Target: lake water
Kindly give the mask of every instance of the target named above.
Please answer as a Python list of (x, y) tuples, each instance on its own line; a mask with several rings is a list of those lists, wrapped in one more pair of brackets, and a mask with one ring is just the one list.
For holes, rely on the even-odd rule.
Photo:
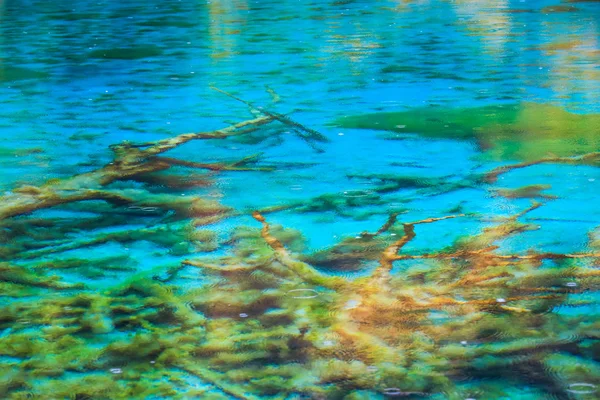
[(589, 0), (551, 1), (465, 0), (445, 1), (409, 0), (282, 1), (266, 0), (53, 2), (0, 0), (0, 398), (5, 399), (594, 399), (600, 394), (600, 1)]

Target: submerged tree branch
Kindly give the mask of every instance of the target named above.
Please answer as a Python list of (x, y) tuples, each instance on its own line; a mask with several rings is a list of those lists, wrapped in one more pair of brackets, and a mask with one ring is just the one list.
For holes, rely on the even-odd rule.
[(460, 214), (456, 215), (434, 218), (430, 218), (403, 224), (404, 230), (404, 235), (399, 239), (385, 249), (380, 259), (378, 268), (374, 271), (373, 275), (374, 279), (383, 278), (389, 276), (389, 272), (393, 266), (393, 261), (396, 260), (397, 254), (402, 248), (416, 236), (414, 229), (414, 225), (431, 223), (443, 220), (456, 218), (465, 216), (465, 214)]
[(536, 165), (547, 163), (577, 164), (579, 164), (586, 162), (600, 162), (600, 152), (591, 152), (583, 155), (571, 157), (548, 157), (536, 160), (498, 167), (484, 174), (484, 180), (490, 183), (496, 182), (499, 176), (510, 171)]
[[(112, 146), (115, 156), (112, 162), (97, 170), (60, 180), (51, 180), (40, 186), (23, 186), (6, 195), (0, 197), (0, 220), (17, 216), (65, 204), (83, 201), (100, 200), (116, 205), (151, 203), (155, 206), (167, 209), (173, 209), (169, 203), (170, 199), (148, 193), (141, 199), (131, 193), (123, 194), (115, 190), (109, 191), (102, 188), (116, 181), (131, 180), (145, 181), (154, 179), (153, 173), (168, 169), (173, 165), (182, 165), (219, 171), (224, 170), (248, 170), (245, 165), (256, 160), (256, 155), (231, 163), (193, 163), (170, 158), (155, 157), (158, 155), (182, 145), (192, 140), (203, 139), (221, 139), (231, 136), (247, 133), (249, 128), (254, 129), (275, 120), (270, 117), (261, 117), (238, 123), (222, 129), (209, 132), (189, 133), (140, 145), (134, 145), (127, 143)], [(207, 200), (208, 211), (215, 210), (219, 214), (223, 211)], [(197, 207), (201, 203), (195, 202), (193, 214), (203, 214)], [(182, 211), (178, 204), (174, 206), (177, 210)]]
[(266, 110), (261, 107), (255, 107), (252, 103), (242, 99), (232, 94), (215, 87), (210, 87), (214, 90), (247, 105), (250, 108), (282, 123), (289, 126), (296, 131), (299, 137), (307, 143), (310, 147), (319, 152), (323, 152), (323, 150), (315, 146), (314, 142), (329, 142), (329, 140), (326, 136), (315, 130), (307, 127), (295, 121), (284, 115)]
[(308, 282), (326, 287), (334, 288), (348, 285), (343, 278), (329, 277), (325, 276), (319, 273), (310, 265), (292, 257), (282, 243), (270, 233), (270, 227), (267, 221), (259, 212), (256, 211), (251, 214), (253, 218), (262, 224), (261, 235), (264, 240), (274, 252), (277, 260), (291, 271), (303, 279)]
[(460, 251), (449, 253), (429, 253), (417, 255), (397, 255), (392, 258), (395, 261), (400, 260), (423, 259), (463, 259), (473, 257), (485, 257), (490, 259), (503, 260), (550, 260), (592, 258), (600, 258), (600, 253), (574, 253), (568, 254), (545, 252), (547, 253), (517, 254), (504, 255), (491, 253), (490, 251), (498, 247), (494, 246), (493, 247), (472, 251)]

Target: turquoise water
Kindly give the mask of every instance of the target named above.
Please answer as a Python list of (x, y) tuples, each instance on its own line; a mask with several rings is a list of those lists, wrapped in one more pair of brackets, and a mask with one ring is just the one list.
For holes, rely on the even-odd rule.
[(600, 206), (600, 1), (271, 1), (57, 2), (0, 0), (0, 309), (0, 399), (81, 399), (594, 399), (600, 392), (599, 315)]

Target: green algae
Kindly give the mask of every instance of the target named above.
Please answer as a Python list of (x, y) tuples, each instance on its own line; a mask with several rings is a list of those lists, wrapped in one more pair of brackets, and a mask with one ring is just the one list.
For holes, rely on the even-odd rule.
[(0, 82), (9, 82), (22, 80), (37, 79), (45, 79), (48, 75), (44, 72), (26, 68), (22, 67), (18, 67), (7, 65), (0, 65)]
[(165, 27), (188, 28), (192, 28), (197, 26), (197, 22), (191, 21), (187, 21), (171, 16), (166, 16), (158, 18), (150, 19), (138, 22), (137, 25), (141, 26), (154, 27)]
[[(236, 228), (235, 232), (231, 236), (229, 243), (235, 244), (234, 253), (241, 260), (251, 258), (260, 258), (265, 256), (271, 254), (271, 249), (265, 242), (261, 236), (260, 230), (253, 227), (247, 227), (241, 226)], [(284, 229), (279, 225), (272, 226), (272, 234), (287, 247), (296, 252), (302, 252), (305, 247), (305, 239), (299, 231), (288, 229)]]
[[(71, 250), (88, 248), (105, 244), (111, 242), (115, 243), (128, 244), (142, 240), (150, 242), (154, 244), (159, 248), (163, 248), (169, 250), (172, 254), (181, 255), (204, 251), (210, 251), (215, 250), (217, 246), (215, 233), (208, 231), (197, 230), (187, 223), (182, 226), (172, 225), (159, 225), (151, 228), (133, 229), (124, 229), (119, 232), (100, 234), (95, 237), (70, 240), (69, 243), (61, 244), (47, 248), (33, 250), (21, 253), (20, 258), (27, 259), (37, 258), (49, 254), (65, 252)], [(75, 260), (71, 260), (63, 268), (69, 267)], [(44, 268), (46, 264), (43, 264), (37, 268)], [(103, 269), (108, 266), (100, 264)], [(54, 268), (61, 268), (57, 266), (54, 263)]]
[(117, 48), (97, 49), (88, 53), (88, 57), (93, 58), (125, 60), (135, 60), (159, 56), (163, 54), (163, 50), (159, 46), (151, 45), (147, 45), (145, 46), (139, 46), (124, 48)]
[(398, 73), (417, 73), (421, 71), (416, 67), (401, 65), (390, 65), (381, 69), (381, 73), (385, 74)]
[(346, 128), (381, 130), (405, 134), (416, 134), (422, 137), (476, 141), (489, 157), (498, 160), (518, 160), (531, 161), (552, 155), (565, 157), (574, 156), (597, 151), (600, 147), (600, 114), (574, 114), (554, 105), (530, 103), (487, 106), (478, 108), (458, 108), (424, 107), (401, 112), (388, 112), (345, 117), (336, 121), (335, 125)]
[(44, 150), (40, 148), (10, 148), (0, 147), (0, 158), (7, 158), (22, 157), (31, 155), (44, 153)]
[(56, 276), (49, 276), (47, 277), (31, 271), (23, 267), (13, 265), (6, 263), (0, 263), (0, 281), (19, 284), (25, 286), (45, 288), (49, 288), (59, 290), (76, 289), (80, 289), (85, 286), (82, 284), (74, 284), (74, 285), (62, 283), (60, 282), (60, 278)]

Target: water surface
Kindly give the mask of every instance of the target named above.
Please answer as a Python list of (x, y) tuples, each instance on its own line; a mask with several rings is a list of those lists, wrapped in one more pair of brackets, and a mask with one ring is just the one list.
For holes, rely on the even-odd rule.
[(595, 399), (600, 385), (598, 299), (600, 243), (598, 193), (600, 182), (600, 3), (596, 1), (270, 1), (60, 2), (0, 1), (0, 178), (0, 397), (10, 399), (390, 399)]

